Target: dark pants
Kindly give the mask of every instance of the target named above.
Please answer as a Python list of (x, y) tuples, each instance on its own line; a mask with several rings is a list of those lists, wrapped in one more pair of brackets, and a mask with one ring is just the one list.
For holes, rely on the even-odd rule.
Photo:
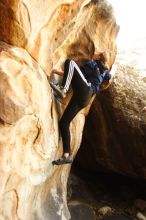
[(83, 74), (77, 65), (73, 60), (66, 60), (64, 66), (64, 75), (62, 83), (62, 85), (66, 90), (66, 92), (69, 88), (70, 84), (72, 85), (73, 93), (73, 95), (67, 107), (64, 112), (59, 124), (61, 134), (63, 143), (63, 149), (64, 153), (71, 153), (70, 142), (70, 132), (69, 127), (70, 123), (76, 115), (80, 110), (87, 106), (93, 94), (93, 90), (91, 87), (91, 83), (87, 82)]

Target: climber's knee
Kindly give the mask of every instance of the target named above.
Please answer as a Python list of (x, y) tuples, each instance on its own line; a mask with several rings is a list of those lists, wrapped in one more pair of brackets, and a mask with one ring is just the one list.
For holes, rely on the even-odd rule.
[(67, 59), (66, 58), (65, 65), (69, 65), (69, 64), (71, 61), (71, 59)]

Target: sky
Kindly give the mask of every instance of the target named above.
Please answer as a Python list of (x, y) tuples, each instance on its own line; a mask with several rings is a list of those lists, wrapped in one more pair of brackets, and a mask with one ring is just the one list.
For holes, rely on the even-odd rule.
[(139, 42), (140, 41), (144, 42), (144, 37), (145, 39), (145, 46), (146, 44), (146, 0), (108, 0), (112, 5), (115, 12), (115, 15), (117, 23), (120, 25), (120, 29), (117, 40), (118, 47), (122, 49), (123, 48), (128, 48), (136, 46)]

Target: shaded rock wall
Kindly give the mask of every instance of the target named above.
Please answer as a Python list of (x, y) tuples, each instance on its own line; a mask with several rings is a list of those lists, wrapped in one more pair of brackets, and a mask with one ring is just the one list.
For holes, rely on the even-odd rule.
[[(0, 219), (47, 220), (69, 219), (70, 215), (68, 211), (66, 199), (66, 185), (70, 169), (69, 165), (57, 167), (52, 167), (52, 161), (62, 155), (62, 144), (58, 129), (58, 121), (68, 101), (68, 98), (61, 104), (55, 100), (52, 92), (47, 80), (50, 76), (52, 66), (60, 68), (67, 57), (73, 58), (80, 63), (92, 56), (95, 46), (98, 51), (106, 51), (107, 57), (107, 65), (111, 66), (115, 58), (116, 50), (116, 46), (115, 41), (118, 29), (113, 14), (111, 6), (104, 1), (70, 0), (53, 1), (49, 0), (42, 1), (34, 0), (30, 1), (26, 0), (21, 1), (17, 0), (1, 0), (0, 5), (0, 107), (0, 176), (1, 180), (0, 195)], [(85, 111), (82, 111), (73, 121), (70, 126), (72, 139), (71, 144), (74, 156), (80, 145), (85, 117)], [(55, 80), (61, 80), (56, 77)]]
[(146, 103), (146, 68), (138, 64), (140, 53), (139, 47), (134, 50), (119, 52), (113, 69), (114, 75), (110, 88), (106, 91), (98, 95), (87, 118), (83, 138), (83, 142), (78, 157), (80, 164), (88, 169), (97, 170), (111, 171), (135, 177), (146, 178), (146, 153), (145, 149), (146, 145), (146, 113), (142, 111), (142, 110)]

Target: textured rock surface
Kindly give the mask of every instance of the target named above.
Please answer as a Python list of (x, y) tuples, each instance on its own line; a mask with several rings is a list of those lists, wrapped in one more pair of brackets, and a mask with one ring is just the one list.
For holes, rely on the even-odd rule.
[[(115, 72), (112, 83), (108, 91), (106, 91), (98, 96), (91, 109), (89, 116), (86, 121), (85, 131), (83, 139), (83, 143), (78, 159), (84, 158), (84, 161), (80, 161), (81, 164), (87, 168), (91, 167), (95, 170), (103, 169), (109, 170), (128, 175), (146, 178), (146, 153), (145, 149), (146, 145), (146, 113), (141, 111), (146, 103), (146, 67), (138, 63), (139, 57), (141, 55), (142, 49), (146, 51), (145, 47), (142, 48), (119, 53), (113, 69)], [(88, 159), (92, 157), (92, 161)], [(85, 160), (87, 164), (83, 164)]]
[[(106, 51), (107, 55), (107, 63), (110, 67), (115, 59), (116, 49), (115, 40), (118, 29), (114, 19), (110, 5), (103, 1), (96, 1), (78, 0), (80, 1), (67, 0), (53, 1), (49, 0), (41, 1), (35, 0), (31, 1), (25, 0), (21, 1), (17, 0), (1, 0), (0, 3), (0, 102), (0, 174), (1, 181), (0, 194), (0, 220), (6, 220), (18, 219), (27, 220), (48, 220), (69, 219), (70, 215), (68, 211), (66, 200), (66, 184), (70, 169), (69, 165), (58, 167), (53, 167), (51, 161), (60, 156), (62, 152), (61, 138), (59, 140), (58, 121), (67, 102), (61, 104), (55, 101), (48, 83), (46, 75), (50, 76), (50, 71), (52, 66), (61, 67), (66, 57), (70, 57), (82, 62), (93, 55), (94, 47), (99, 51)], [(74, 156), (79, 148), (81, 140), (85, 117), (85, 112), (81, 112), (74, 120), (70, 127), (72, 138), (71, 143)]]

